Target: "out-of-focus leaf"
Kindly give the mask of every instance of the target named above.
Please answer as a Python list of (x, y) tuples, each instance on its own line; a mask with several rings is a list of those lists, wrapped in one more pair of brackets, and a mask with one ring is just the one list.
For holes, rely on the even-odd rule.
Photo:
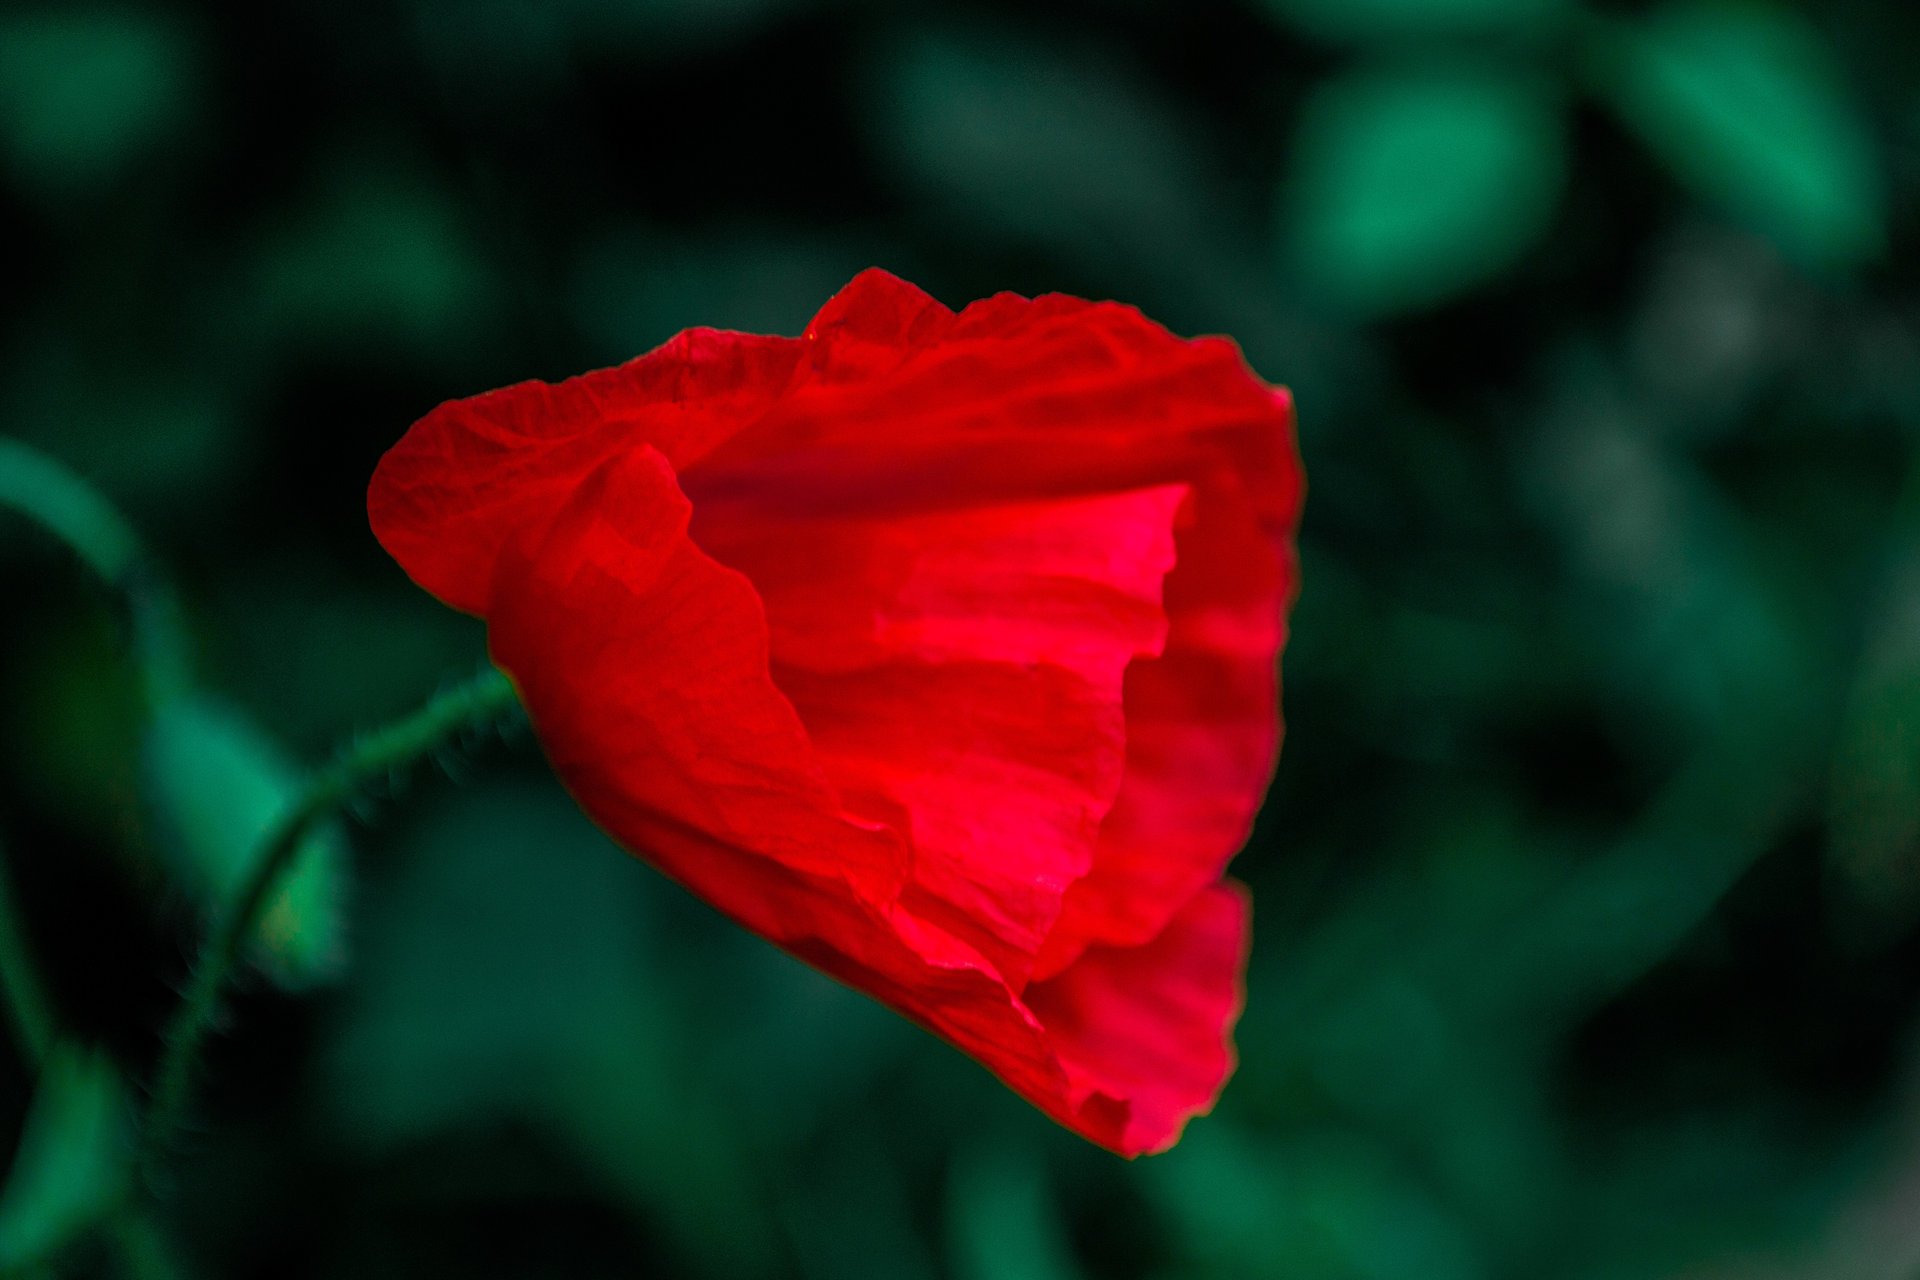
[(1732, 226), (1695, 226), (1671, 237), (1645, 275), (1645, 296), (1638, 309), (1630, 350), (1637, 381), (1670, 408), (1659, 427), (1697, 439), (1735, 435), (1748, 427), (1771, 378), (1808, 342), (1808, 287), (1766, 242)]
[(1082, 1274), (1061, 1228), (1061, 1213), (1044, 1168), (1030, 1148), (1001, 1145), (964, 1152), (951, 1167), (947, 1203), (949, 1246), (955, 1275), (962, 1280), (1074, 1280)]
[(766, 228), (743, 227), (692, 238), (633, 227), (588, 245), (573, 273), (572, 303), (580, 324), (606, 362), (625, 360), (692, 324), (759, 333), (799, 334), (821, 303), (867, 266), (880, 265), (912, 279), (912, 269), (878, 232), (840, 238), (798, 238)]
[[(1825, 1176), (1809, 1176), (1810, 1143), (1804, 1119), (1789, 1108), (1754, 1107), (1746, 1094), (1751, 1085), (1737, 1070), (1725, 1071), (1684, 1108), (1661, 1108), (1655, 1099), (1635, 1100), (1635, 1110), (1653, 1105), (1660, 1121), (1637, 1126), (1630, 1137), (1617, 1131), (1574, 1135), (1568, 1153), (1576, 1159), (1603, 1154), (1610, 1168), (1606, 1177), (1593, 1179), (1569, 1210), (1557, 1244), (1574, 1256), (1599, 1255), (1625, 1236), (1633, 1236), (1642, 1255), (1703, 1258), (1726, 1253), (1732, 1240), (1749, 1267), (1700, 1265), (1661, 1274), (1780, 1280), (1793, 1274), (1750, 1265), (1755, 1258), (1793, 1252), (1824, 1236), (1836, 1201), (1857, 1185), (1868, 1164), (1861, 1149), (1834, 1153)], [(1810, 1270), (1802, 1274), (1822, 1280), (1906, 1280), (1910, 1267), (1854, 1271)], [(1617, 1262), (1574, 1272), (1588, 1277), (1631, 1274), (1632, 1267)]]
[(350, 1156), (383, 1155), (440, 1137), (511, 1124), (527, 1125), (599, 1176), (621, 1201), (665, 1225), (686, 1248), (725, 1275), (764, 1275), (771, 1242), (730, 1117), (706, 1088), (708, 1046), (687, 1042), (687, 1026), (649, 972), (688, 959), (651, 954), (656, 923), (647, 907), (656, 876), (613, 847), (556, 786), (498, 783), (429, 808), (418, 838), (400, 853), (398, 873), (367, 895), (354, 980), (344, 993), (328, 1062), (330, 1129)]
[(1353, 1131), (1304, 1134), (1256, 1148), (1227, 1131), (1192, 1132), (1178, 1149), (1144, 1167), (1140, 1180), (1190, 1254), (1213, 1265), (1202, 1275), (1279, 1275), (1321, 1280), (1478, 1280), (1494, 1274), (1463, 1221), (1430, 1191), (1420, 1176), (1364, 1135)]
[(57, 1047), (44, 1064), (12, 1169), (0, 1198), (0, 1273), (44, 1262), (69, 1243), (120, 1195), (128, 1159), (128, 1101), (125, 1087), (116, 1068), (103, 1053), (63, 1044)]
[[(1132, 301), (1177, 332), (1231, 332), (1257, 368), (1285, 378), (1303, 398), (1323, 407), (1362, 393), (1372, 380), (1349, 336), (1320, 321), (1285, 295), (1248, 285), (1263, 275), (1270, 257), (1261, 218), (1241, 212), (1242, 193), (1229, 184), (1235, 150), (1214, 151), (1203, 125), (1139, 66), (1093, 41), (1042, 41), (1017, 26), (934, 24), (873, 44), (863, 75), (867, 98), (861, 117), (885, 163), (887, 177), (917, 200), (919, 216), (968, 246), (1012, 245), (1025, 255), (1043, 253), (1031, 275), (1000, 271), (980, 281), (983, 291), (1004, 288), (1038, 293), (1070, 284), (1063, 270), (1097, 282), (1090, 292)], [(952, 303), (964, 303), (933, 276), (918, 280)]]
[(1288, 24), (1327, 39), (1356, 40), (1429, 36), (1442, 33), (1506, 31), (1544, 26), (1564, 16), (1571, 7), (1567, 0), (1265, 0), (1266, 7)]
[(1541, 86), (1522, 76), (1486, 67), (1461, 64), (1398, 68), (1370, 68), (1320, 85), (1309, 100), (1300, 124), (1284, 200), (1286, 253), (1294, 268), (1341, 304), (1362, 313), (1384, 313), (1428, 307), (1485, 281), (1517, 261), (1547, 226), (1564, 180), (1563, 140), (1556, 102)]
[[(1567, 599), (1583, 615), (1575, 627), (1615, 690), (1635, 706), (1639, 723), (1622, 725), (1622, 731), (1671, 765), (1685, 758), (1690, 736), (1746, 736), (1761, 748), (1799, 756), (1816, 727), (1817, 701), (1838, 688), (1829, 663), (1813, 662), (1759, 541), (1693, 460), (1651, 431), (1644, 411), (1604, 372), (1569, 370), (1556, 407), (1540, 416), (1541, 430), (1522, 458), (1541, 523), (1562, 541), (1567, 566), (1579, 576)], [(1666, 720), (1669, 732), (1647, 732), (1650, 714)]]
[(398, 572), (366, 585), (346, 576), (337, 562), (286, 555), (262, 555), (243, 569), (235, 569), (218, 591), (198, 600), (210, 638), (206, 652), (209, 667), (220, 670), (222, 687), (302, 754), (318, 753), (334, 744), (343, 725), (377, 725), (406, 712), (451, 672), (477, 665), (484, 656), (484, 630), (476, 621), (446, 609), (416, 590)]
[(1196, 160), (1197, 141), (1124, 69), (1089, 56), (1070, 56), (1012, 33), (940, 30), (885, 45), (874, 59), (874, 103), (866, 118), (902, 175), (936, 201), (943, 213), (968, 215), (996, 231), (1047, 244), (1079, 257), (1109, 265), (1151, 245), (1157, 254), (1185, 257), (1204, 218), (1207, 182)]
[(1684, 182), (1766, 235), (1800, 262), (1845, 266), (1876, 255), (1884, 248), (1887, 216), (1883, 176), (1871, 136), (1821, 33), (1796, 14), (1771, 3), (1722, 0), (1682, 0), (1640, 20), (1595, 28), (1590, 73), (1596, 88)]
[(333, 1092), (348, 1145), (378, 1147), (411, 1141), (472, 1118), (526, 1110), (537, 1102), (553, 1062), (602, 1035), (611, 1018), (624, 1025), (653, 998), (640, 984), (639, 949), (646, 930), (634, 896), (636, 870), (556, 793), (498, 781), (481, 792), (464, 792), (429, 805), (421, 834), (394, 863), (398, 871), (369, 893), (358, 929), (359, 966), (343, 998), (332, 1066), (342, 1086)]
[(29, 186), (60, 196), (105, 184), (155, 145), (180, 134), (193, 113), (196, 50), (185, 32), (158, 12), (148, 9), (46, 4), (36, 10), (22, 6), (0, 14), (0, 151), (10, 169)]
[[(236, 711), (202, 696), (172, 700), (155, 711), (142, 747), (143, 776), (163, 851), (171, 857), (177, 878), (210, 910), (228, 905), (238, 893), (274, 825), (298, 801), (303, 777), (272, 740)], [(336, 975), (345, 960), (343, 912), (348, 873), (346, 843), (337, 824), (317, 824), (264, 908), (255, 941), (255, 954), (275, 980), (293, 987), (321, 981)]]
[(100, 611), (64, 618), (10, 620), (18, 659), (17, 669), (0, 668), (0, 756), (47, 806), (90, 836), (115, 845), (136, 846), (141, 838), (137, 755), (145, 711), (141, 690), (111, 620)]
[(1771, 847), (1802, 797), (1799, 786), (1807, 771), (1804, 749), (1771, 750), (1760, 728), (1749, 737), (1734, 738), (1701, 751), (1619, 846), (1577, 868), (1498, 944), (1495, 969), (1509, 975), (1504, 994), (1520, 1016), (1572, 1018), (1616, 994), (1667, 958), (1688, 938), (1745, 872)]
[(1832, 834), (1832, 856), (1856, 902), (1882, 926), (1909, 922), (1920, 907), (1920, 504), (1911, 500), (1905, 529), (1889, 548), (1895, 564), (1876, 629), (1850, 694), (1829, 788), (1828, 808)]
[(1565, 1171), (1555, 1148), (1538, 1140), (1552, 1113), (1536, 1072), (1550, 1032), (1539, 1022), (1515, 1018), (1499, 1002), (1509, 980), (1504, 963), (1490, 953), (1567, 860), (1564, 835), (1530, 824), (1499, 790), (1455, 782), (1410, 808), (1386, 842), (1408, 853), (1341, 903), (1323, 900), (1308, 915), (1312, 928), (1282, 948), (1255, 951), (1249, 1007), (1239, 1035), (1243, 1064), (1238, 1083), (1255, 1089), (1281, 1079), (1308, 1093), (1315, 1112), (1328, 1108), (1392, 1137), (1398, 1152), (1420, 1164), (1426, 1183), (1476, 1223), (1481, 1235), (1511, 1243), (1538, 1234), (1557, 1212)]
[(1297, 1267), (1299, 1258), (1281, 1249), (1291, 1202), (1281, 1165), (1239, 1131), (1209, 1128), (1193, 1125), (1174, 1150), (1140, 1166), (1138, 1183), (1154, 1204), (1181, 1253), (1206, 1267), (1199, 1274), (1235, 1275), (1245, 1268)]
[(806, 1160), (810, 1176), (793, 1184), (777, 1210), (798, 1264), (797, 1273), (807, 1280), (836, 1280), (840, 1277), (871, 1274), (910, 1280), (933, 1280), (942, 1274), (931, 1252), (927, 1235), (911, 1227), (914, 1211), (892, 1144), (875, 1141), (875, 1131), (848, 1125), (825, 1136), (817, 1153)]
[(350, 160), (332, 165), (320, 191), (263, 245), (241, 302), (247, 324), (262, 324), (283, 346), (323, 341), (348, 344), (403, 343), (414, 350), (435, 353), (455, 349), (482, 327), (496, 302), (496, 280), (457, 203), (425, 175), (375, 160)]
[(246, 367), (165, 368), (89, 341), (88, 337), (49, 326), (26, 331), (6, 352), (0, 405), (10, 429), (64, 463), (109, 495), (144, 527), (155, 517), (178, 517), (203, 511), (202, 492), (228, 483), (246, 463), (249, 425), (240, 408), (257, 375)]

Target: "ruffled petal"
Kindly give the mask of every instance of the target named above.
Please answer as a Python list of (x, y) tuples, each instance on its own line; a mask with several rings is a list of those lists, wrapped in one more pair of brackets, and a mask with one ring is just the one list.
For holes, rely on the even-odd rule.
[(418, 423), (382, 458), (369, 487), (369, 517), (376, 536), (417, 583), (456, 609), (482, 614), (500, 552), (510, 538), (549, 522), (581, 483), (612, 454), (646, 444), (680, 467), (713, 448), (761, 414), (789, 377), (801, 350), (797, 340), (692, 328), (634, 361), (553, 384), (532, 381), (441, 405)]
[[(1031, 882), (1023, 920), (1047, 920), (1041, 952), (1020, 958), (993, 951), (1010, 978), (1057, 973), (1090, 944), (1133, 945), (1158, 935), (1181, 905), (1220, 875), (1247, 837), (1276, 760), (1280, 741), (1277, 660), (1298, 575), (1291, 544), (1303, 494), (1288, 394), (1256, 379), (1230, 341), (1179, 339), (1126, 305), (999, 294), (955, 314), (885, 273), (867, 272), (841, 292), (807, 331), (808, 354), (778, 406), (687, 470), (699, 539), (770, 594), (776, 662), (803, 645), (810, 659), (866, 644), (864, 620), (886, 616), (911, 569), (908, 547), (877, 573), (864, 543), (937, 517), (986, 537), (994, 511), (1022, 518), (1076, 499), (1179, 488), (1186, 495), (1163, 609), (1172, 626), (1162, 651), (1135, 650), (1124, 678), (1125, 772), (1090, 859), (1055, 912), (1050, 882)], [(1012, 637), (1020, 604), (984, 588), (955, 603), (976, 635)], [(777, 672), (810, 723), (829, 701), (834, 682)], [(809, 626), (810, 641), (781, 621), (788, 609), (818, 617), (820, 601), (845, 603), (833, 624)], [(1087, 571), (1074, 567), (1045, 583), (1056, 597), (1075, 590)], [(883, 735), (839, 716), (843, 742), (865, 733), (879, 755)], [(766, 540), (791, 573), (755, 559), (753, 539)], [(1001, 941), (1025, 949), (1033, 929), (1005, 928)]]
[[(879, 271), (858, 276), (821, 314), (839, 317), (831, 327), (816, 321), (801, 340), (809, 352), (781, 397), (761, 418), (682, 471), (683, 485), (698, 507), (726, 498), (752, 501), (769, 520), (811, 512), (935, 510), (1080, 493), (1121, 492), (1171, 483), (1224, 466), (1243, 475), (1263, 528), (1283, 539), (1297, 520), (1301, 486), (1292, 438), (1290, 398), (1251, 374), (1236, 346), (1224, 338), (1179, 339), (1129, 306), (1050, 296), (1032, 300), (1000, 294), (939, 323), (939, 312), (905, 327), (940, 337), (923, 345), (889, 346), (872, 337), (899, 329), (904, 290), (926, 296)], [(843, 365), (837, 334), (858, 332), (854, 364), (868, 375), (856, 380), (831, 375)]]
[(1076, 1131), (1127, 1155), (1168, 1146), (1229, 1075), (1246, 935), (1245, 895), (1217, 882), (1257, 808), (1278, 744), (1276, 661), (1296, 577), (1290, 544), (1302, 489), (1286, 394), (1255, 379), (1229, 341), (1177, 339), (1126, 306), (1000, 295), (954, 313), (896, 277), (868, 271), (831, 300), (799, 340), (693, 330), (636, 362), (554, 386), (528, 384), (438, 408), (384, 458), (369, 495), (375, 533), (416, 580), (452, 605), (487, 615), (494, 657), (516, 680), (556, 771), (596, 822), (742, 924), (876, 997), (973, 1055), (1025, 1098)]
[(1072, 1123), (1090, 1088), (1072, 1085), (1043, 1027), (978, 950), (902, 905), (901, 848), (891, 829), (847, 814), (824, 777), (803, 726), (768, 676), (767, 629), (759, 599), (743, 576), (711, 559), (686, 536), (690, 510), (662, 454), (645, 445), (609, 461), (585, 481), (542, 534), (508, 544), (491, 591), (490, 639), (495, 658), (515, 679), (552, 764), (584, 809), (611, 833), (745, 926), (889, 1004), (973, 1055), (1023, 1095)]
[[(849, 890), (874, 901), (897, 895), (907, 859), (892, 831), (846, 818), (826, 781), (792, 705), (770, 679), (765, 614), (747, 579), (709, 559), (686, 535), (690, 509), (663, 454), (645, 444), (618, 454), (584, 479), (550, 524), (506, 545), (490, 592), (489, 639), (495, 660), (516, 680), (550, 760), (586, 810), (633, 847), (654, 851), (667, 831), (686, 831), (770, 865), (846, 881)], [(697, 867), (666, 866), (676, 876), (704, 880)]]
[(860, 273), (817, 312), (800, 339), (806, 375), (815, 382), (844, 384), (865, 383), (891, 375), (900, 366), (944, 337), (955, 316), (951, 310), (915, 286), (883, 270), (874, 267)]
[(1126, 1155), (1164, 1150), (1176, 1143), (1187, 1120), (1210, 1109), (1236, 1064), (1231, 1036), (1244, 1002), (1243, 985), (1250, 905), (1245, 889), (1229, 881), (1206, 889), (1180, 906), (1158, 936), (1137, 947), (1092, 947), (1053, 980), (1032, 984), (1025, 997), (1075, 1092), (1089, 1092), (1080, 1106), (1085, 1121), (1099, 1126), (1095, 1139)]
[(1040, 977), (1056, 972), (1093, 943), (1132, 945), (1159, 935), (1174, 908), (1219, 879), (1250, 833), (1278, 755), (1281, 736), (1277, 656), (1286, 637), (1284, 606), (1292, 597), (1297, 576), (1290, 547), (1262, 530), (1236, 476), (1222, 475), (1208, 489), (1211, 499), (1179, 533), (1179, 563), (1165, 584), (1170, 631), (1161, 654), (1134, 662), (1126, 677), (1127, 764), (1117, 799), (1103, 822), (1093, 867), (1067, 891), (1063, 910), (1033, 971)]
[(901, 831), (914, 855), (904, 906), (979, 949), (1017, 991), (1060, 912), (1062, 894), (1092, 866), (1100, 826), (1119, 787), (1128, 743), (1121, 690), (1130, 662), (1160, 651), (1167, 632), (1161, 585), (1174, 560), (1174, 519), (1186, 497), (1184, 486), (889, 517), (820, 514), (770, 525), (736, 504), (698, 508), (692, 530), (702, 548), (749, 577), (767, 608), (774, 680), (797, 708), (829, 777), (849, 811)]

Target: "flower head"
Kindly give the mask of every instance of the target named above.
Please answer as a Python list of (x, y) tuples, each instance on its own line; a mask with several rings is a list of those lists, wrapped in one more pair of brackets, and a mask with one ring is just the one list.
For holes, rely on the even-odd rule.
[(531, 382), (439, 406), (385, 455), (369, 492), (374, 532), (416, 582), (452, 606), (486, 617), (494, 659), (514, 677), (555, 770), (588, 813), (617, 840), (741, 923), (950, 1040), (1059, 1122), (1124, 1155), (1166, 1148), (1230, 1075), (1248, 928), (1246, 893), (1221, 877), (1249, 831), (1279, 750), (1278, 659), (1296, 578), (1292, 539), (1303, 491), (1287, 394), (1256, 379), (1227, 339), (1180, 340), (1125, 305), (999, 294), (957, 312), (877, 269), (855, 278), (796, 339), (693, 329), (627, 364), (553, 385)]

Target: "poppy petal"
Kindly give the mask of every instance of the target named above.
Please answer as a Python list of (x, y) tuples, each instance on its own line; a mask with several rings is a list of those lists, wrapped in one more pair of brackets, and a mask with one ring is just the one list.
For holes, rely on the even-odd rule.
[(490, 591), (489, 638), (495, 660), (515, 678), (550, 759), (586, 810), (636, 846), (649, 849), (662, 828), (683, 828), (781, 867), (844, 879), (855, 892), (877, 899), (897, 893), (906, 860), (891, 832), (844, 818), (790, 703), (770, 680), (764, 611), (747, 579), (707, 557), (686, 535), (690, 509), (663, 454), (644, 444), (613, 458), (581, 483), (547, 529), (508, 545)]
[(1287, 634), (1279, 603), (1291, 598), (1296, 573), (1289, 550), (1261, 531), (1234, 478), (1221, 476), (1212, 488), (1212, 499), (1178, 535), (1179, 562), (1165, 584), (1170, 633), (1162, 652), (1130, 666), (1126, 682), (1127, 765), (1118, 796), (1103, 824), (1093, 868), (1067, 892), (1063, 912), (1034, 970), (1040, 977), (1057, 971), (1090, 943), (1135, 944), (1160, 934), (1173, 908), (1218, 879), (1249, 835), (1280, 747), (1277, 655)]
[(1167, 630), (1161, 585), (1174, 560), (1174, 520), (1187, 494), (1182, 485), (1140, 491), (887, 517), (820, 514), (771, 526), (735, 509), (730, 519), (696, 510), (692, 534), (704, 550), (749, 577), (768, 611), (774, 681), (793, 703), (847, 809), (900, 831), (914, 855), (906, 906), (977, 948), (1017, 990), (1059, 913), (1065, 888), (1091, 868), (1099, 828), (1119, 788), (1127, 747), (1121, 688), (1131, 661), (1160, 652)]
[(532, 381), (442, 405), (417, 423), (380, 461), (369, 489), (369, 518), (377, 537), (418, 584), (450, 605), (469, 613), (483, 613), (497, 558), (510, 537), (551, 520), (579, 484), (610, 455), (635, 443), (653, 445), (676, 467), (699, 457), (756, 417), (789, 376), (801, 350), (797, 340), (692, 328), (636, 360), (554, 384)]
[[(1080, 494), (1129, 492), (1173, 480), (1190, 494), (1165, 594), (1171, 634), (1158, 657), (1140, 654), (1124, 677), (1125, 779), (1103, 825), (1087, 875), (1077, 876), (1040, 955), (1025, 964), (1000, 956), (1010, 976), (1055, 974), (1091, 943), (1134, 944), (1155, 937), (1185, 900), (1215, 880), (1245, 841), (1277, 756), (1280, 737), (1276, 656), (1284, 641), (1284, 612), (1298, 581), (1291, 540), (1302, 498), (1289, 395), (1254, 378), (1230, 341), (1178, 339), (1131, 307), (1053, 296), (1030, 300), (1004, 293), (954, 314), (896, 278), (870, 270), (836, 296), (806, 332), (808, 353), (780, 405), (688, 469), (700, 538), (717, 546), (729, 530), (778, 528), (781, 546), (806, 547), (807, 531), (828, 523), (874, 531), (948, 510), (960, 521)], [(864, 607), (870, 578), (836, 546), (793, 558), (815, 580), (814, 595), (853, 592)], [(973, 601), (982, 633), (996, 630), (1001, 606), (984, 590)], [(857, 627), (820, 628), (828, 643), (845, 644)], [(761, 584), (762, 570), (716, 549)], [(845, 364), (859, 370), (858, 378), (820, 376)], [(769, 602), (778, 637), (781, 607)]]
[(997, 295), (955, 313), (904, 281), (872, 270), (835, 295), (798, 340), (693, 330), (632, 363), (553, 386), (525, 384), (435, 409), (380, 464), (368, 498), (375, 533), (416, 580), (454, 606), (486, 615), (494, 657), (516, 680), (556, 772), (601, 826), (739, 922), (949, 1039), (1062, 1124), (1127, 1155), (1171, 1145), (1187, 1118), (1209, 1107), (1230, 1072), (1246, 937), (1246, 895), (1219, 878), (1249, 829), (1278, 749), (1277, 658), (1297, 577), (1291, 541), (1302, 492), (1288, 396), (1258, 380), (1226, 339), (1180, 340), (1127, 306)]
[(1178, 909), (1159, 936), (1138, 947), (1092, 947), (1056, 978), (1030, 986), (1026, 997), (1073, 1083), (1108, 1101), (1105, 1106), (1084, 1107), (1109, 1126), (1103, 1141), (1126, 1155), (1163, 1150), (1175, 1144), (1187, 1119), (1208, 1109), (1236, 1064), (1230, 1036), (1245, 1000), (1240, 978), (1245, 966), (1250, 902), (1243, 888), (1231, 881), (1204, 890)]

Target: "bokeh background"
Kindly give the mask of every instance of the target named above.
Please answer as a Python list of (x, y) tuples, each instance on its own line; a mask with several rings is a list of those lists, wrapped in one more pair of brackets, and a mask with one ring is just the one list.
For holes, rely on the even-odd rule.
[(1230, 332), (1263, 374), (1296, 389), (1310, 490), (1286, 696), (1289, 737), (1269, 806), (1237, 870), (1258, 896), (1240, 1074), (1172, 1154), (1126, 1164), (1057, 1130), (956, 1053), (734, 928), (607, 842), (568, 804), (529, 743), (480, 743), (329, 839), (276, 919), (266, 967), (237, 998), (158, 1223), (137, 1249), (66, 1248), (69, 1272), (225, 1277), (616, 1276), (1067, 1280), (1294, 1277), (1304, 1280), (1898, 1280), (1920, 1261), (1920, 9), (1902, 0), (1217, 0), (895, 5), (875, 0), (286, 0), (265, 6), (13, 0), (0, 15), (0, 426), (84, 474), (139, 525), (179, 583), (204, 693), (151, 724), (110, 597), (58, 545), (0, 514), (0, 839), (25, 930), (73, 1043), (34, 1081), (11, 1041), (0, 1052), (0, 1152), (22, 1151), (0, 1203), (0, 1264), (49, 1255), (107, 1185), (122, 1091), (139, 1089), (222, 869), (222, 814), (256, 812), (349, 731), (381, 723), (481, 660), (481, 632), (412, 588), (367, 534), (362, 493), (379, 452), (440, 399), (623, 360), (693, 323), (789, 333), (860, 267), (883, 264), (955, 304), (1002, 289), (1124, 298), (1183, 333)]

